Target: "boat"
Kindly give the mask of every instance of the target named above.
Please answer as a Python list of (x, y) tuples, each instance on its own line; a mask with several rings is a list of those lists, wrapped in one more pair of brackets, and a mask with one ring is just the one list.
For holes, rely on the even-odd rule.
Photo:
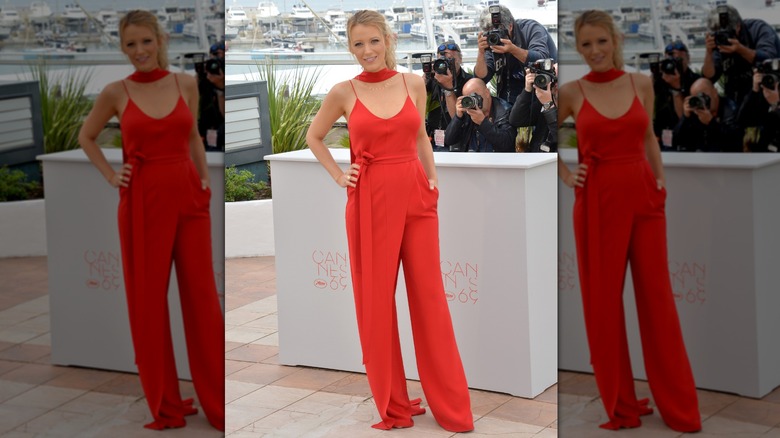
[(272, 1), (260, 1), (257, 8), (256, 15), (255, 15), (258, 20), (263, 19), (274, 18), (280, 16), (280, 12), (276, 4)]
[(0, 26), (12, 28), (20, 24), (21, 18), (17, 10), (12, 6), (6, 3), (6, 4), (0, 7)]
[(289, 18), (300, 20), (310, 20), (314, 18), (313, 13), (305, 5), (301, 3), (297, 3), (292, 6), (292, 11)]
[(250, 22), (250, 20), (243, 8), (239, 5), (234, 4), (227, 10), (225, 18), (225, 25), (231, 27), (242, 28), (247, 26)]
[(346, 18), (344, 17), (341, 18), (337, 18), (336, 20), (331, 28), (331, 32), (329, 35), (329, 42), (333, 44), (338, 44), (347, 41)]
[(0, 26), (0, 41), (4, 40), (9, 38), (11, 33), (11, 28), (8, 27), (4, 27)]
[(49, 5), (44, 1), (32, 1), (30, 5), (28, 16), (29, 21), (34, 24), (39, 24), (46, 23), (50, 21), (53, 14), (51, 9)]
[(225, 40), (229, 40), (234, 39), (238, 36), (239, 32), (238, 28), (229, 26), (226, 26), (224, 36)]
[(84, 10), (77, 4), (65, 4), (65, 10), (61, 17), (67, 21), (73, 23), (73, 22), (84, 21), (88, 18)]

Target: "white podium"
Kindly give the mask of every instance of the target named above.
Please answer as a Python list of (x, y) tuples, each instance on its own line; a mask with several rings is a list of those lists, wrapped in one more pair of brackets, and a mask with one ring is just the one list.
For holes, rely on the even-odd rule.
[[(50, 304), (52, 363), (131, 372), (137, 372), (130, 332), (124, 286), (117, 220), (118, 190), (110, 187), (80, 149), (36, 157), (43, 162), (45, 186), (46, 222)], [(220, 301), (224, 303), (224, 162), (222, 153), (207, 153), (212, 191), (211, 206), (213, 261)], [(169, 292), (169, 306), (177, 367), (180, 378), (190, 379), (175, 273), (173, 271)], [(116, 168), (120, 168), (122, 159), (120, 149), (102, 149), (108, 160)]]
[[(458, 344), (470, 387), (529, 397), (536, 396), (557, 381), (557, 332), (556, 257), (557, 239), (556, 154), (487, 154), (435, 153), (440, 189), (439, 208), (442, 275)], [(363, 373), (350, 274), (345, 225), (346, 191), (336, 185), (308, 149), (264, 157), (271, 162), (273, 186), (280, 362), (287, 365), (304, 365)], [(400, 276), (396, 297), (401, 341), (407, 378), (418, 379), (415, 362), (404, 280)], [(348, 149), (331, 149), (336, 161), (346, 168), (350, 159)]]
[[(697, 387), (761, 398), (780, 384), (780, 299), (780, 270), (777, 265), (780, 255), (780, 234), (777, 230), (780, 219), (780, 156), (772, 154), (664, 153), (663, 158), (668, 191), (666, 204), (670, 277), (688, 353)], [(559, 182), (559, 241), (560, 369), (591, 372), (582, 309), (572, 221), (573, 191)], [(636, 317), (636, 308), (629, 271), (624, 296), (633, 371), (637, 378), (646, 379)], [(571, 169), (576, 162), (576, 149), (559, 152)]]

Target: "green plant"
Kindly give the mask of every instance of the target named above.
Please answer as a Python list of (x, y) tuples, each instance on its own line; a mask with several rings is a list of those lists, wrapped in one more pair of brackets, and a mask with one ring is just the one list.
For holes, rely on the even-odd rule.
[(50, 71), (46, 63), (37, 63), (31, 67), (31, 73), (34, 80), (38, 81), (41, 103), (40, 109), (44, 133), (44, 148), (46, 153), (56, 152), (75, 149), (79, 148), (78, 137), (84, 118), (89, 112), (92, 106), (91, 100), (85, 96), (86, 87), (91, 79), (91, 72), (80, 73), (70, 69), (63, 71)]
[(303, 149), (307, 147), (305, 136), (311, 123), (311, 119), (320, 108), (321, 102), (312, 96), (314, 86), (319, 76), (320, 69), (309, 70), (298, 68), (279, 70), (271, 59), (263, 64), (256, 64), (262, 80), (268, 81), (268, 97), (273, 153), (279, 153)]
[(350, 148), (350, 144), (351, 146), (349, 134), (348, 132), (345, 134), (340, 138), (338, 143), (340, 147), (346, 148)]
[(253, 181), (255, 177), (249, 170), (237, 170), (235, 166), (230, 166), (225, 169), (225, 202), (231, 202), (264, 199), (270, 198), (270, 189), (266, 183), (262, 181), (258, 182)]
[(40, 198), (42, 197), (42, 192), (41, 185), (36, 181), (28, 182), (26, 174), (20, 170), (10, 170), (7, 165), (0, 168), (0, 202), (13, 201)]

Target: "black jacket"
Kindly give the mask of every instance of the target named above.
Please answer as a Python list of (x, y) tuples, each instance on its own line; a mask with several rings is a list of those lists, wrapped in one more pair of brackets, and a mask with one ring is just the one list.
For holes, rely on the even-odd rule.
[(490, 116), (479, 125), (474, 124), (470, 117), (465, 112), (463, 118), (453, 117), (445, 132), (445, 146), (450, 146), (452, 151), (503, 152), (515, 152), (515, 139), (518, 131), (509, 123), (509, 117), (511, 110), (510, 104), (504, 100), (496, 97), (491, 97), (492, 101), (491, 105)]
[(693, 114), (689, 117), (682, 116), (673, 134), (673, 147), (680, 151), (729, 152), (742, 152), (742, 139), (745, 131), (737, 124), (737, 110), (736, 103), (731, 99), (720, 96), (718, 113), (707, 126), (700, 122), (697, 116)]
[[(443, 88), (434, 78), (426, 79), (426, 91), (433, 101), (439, 101), (439, 107), (429, 112), (426, 116), (426, 131), (431, 138), (435, 130), (440, 129), (445, 130), (451, 119), (446, 104), (446, 99)], [(454, 90), (456, 97), (462, 96), (461, 90), (465, 82), (473, 78), (474, 76), (466, 72), (461, 68), (456, 80), (458, 87)]]

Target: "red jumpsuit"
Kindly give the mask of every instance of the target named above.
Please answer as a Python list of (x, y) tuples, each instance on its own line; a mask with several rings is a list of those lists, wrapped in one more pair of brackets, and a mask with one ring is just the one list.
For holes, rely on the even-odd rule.
[(129, 99), (121, 118), (124, 162), (132, 164), (132, 177), (128, 188), (121, 188), (118, 218), (127, 301), (136, 362), (146, 399), (155, 421), (145, 427), (156, 429), (185, 426), (184, 415), (197, 413), (190, 400), (182, 400), (179, 389), (171, 335), (167, 297), (172, 260), (175, 260), (189, 362), (193, 383), (200, 403), (210, 423), (216, 428), (224, 431), (224, 319), (219, 302), (213, 272), (210, 233), (210, 191), (204, 191), (190, 154), (189, 137), (194, 122), (191, 112), (181, 94), (172, 112), (160, 119), (150, 117), (137, 106), (123, 81)]
[(422, 120), (412, 100), (408, 95), (400, 112), (389, 119), (378, 118), (364, 106), (355, 92), (357, 99), (349, 118), (351, 161), (361, 165), (356, 189), (348, 188), (346, 219), (353, 287), (363, 358), (370, 387), (382, 421), (372, 427), (383, 429), (413, 426), (411, 416), (424, 413), (419, 399), (409, 401), (398, 333), (395, 294), (399, 264), (403, 262), (418, 371), (425, 396), (436, 420), (444, 428), (451, 431), (473, 430), (473, 424), (468, 387), (455, 339), (440, 272), (437, 205), (438, 189), (431, 190), (417, 152), (417, 133)]
[(701, 428), (695, 384), (685, 348), (670, 282), (667, 259), (665, 208), (666, 190), (658, 190), (655, 177), (646, 158), (644, 140), (649, 120), (639, 98), (635, 96), (629, 110), (617, 119), (604, 118), (589, 102), (578, 80), (584, 99), (576, 121), (580, 162), (587, 164), (587, 180), (583, 188), (577, 188), (574, 209), (574, 227), (584, 312), (592, 365), (601, 397), (610, 421), (601, 426), (610, 429), (640, 426), (639, 416), (651, 413), (646, 400), (636, 400), (627, 340), (622, 296), (627, 262), (630, 261), (645, 365), (650, 388), (661, 415), (668, 426), (677, 431), (695, 431)]

